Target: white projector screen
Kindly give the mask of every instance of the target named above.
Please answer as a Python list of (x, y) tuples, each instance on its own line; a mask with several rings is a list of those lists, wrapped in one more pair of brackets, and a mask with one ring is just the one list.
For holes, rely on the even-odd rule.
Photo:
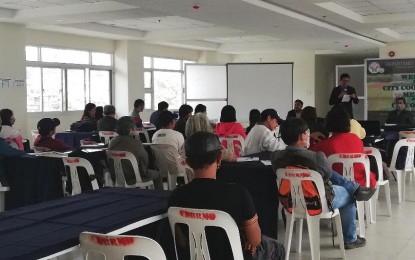
[(285, 119), (288, 111), (292, 109), (293, 95), (293, 63), (227, 63), (228, 97), (228, 104), (234, 106), (236, 110), (236, 117), (239, 122), (249, 122), (249, 114), (250, 110), (255, 108), (261, 111), (268, 108), (272, 108), (276, 110), (282, 119)]

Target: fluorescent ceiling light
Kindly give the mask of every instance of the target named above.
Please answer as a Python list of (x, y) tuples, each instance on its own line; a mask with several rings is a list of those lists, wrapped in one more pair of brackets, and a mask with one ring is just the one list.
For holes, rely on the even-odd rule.
[(386, 35), (387, 35), (396, 39), (400, 39), (401, 37), (401, 36), (398, 32), (391, 30), (393, 29), (387, 28), (376, 28), (377, 31), (381, 32)]
[(382, 42), (363, 36), (346, 30), (316, 19), (290, 10), (261, 0), (241, 0), (243, 1), (274, 12), (296, 19), (327, 29), (335, 32), (361, 40), (379, 45), (380, 46), (386, 45)]
[(347, 52), (338, 51), (334, 50), (316, 50), (315, 53), (317, 55), (322, 55), (337, 54), (342, 54)]
[(365, 20), (363, 16), (357, 13), (338, 4), (333, 2), (326, 2), (322, 3), (314, 3), (317, 5), (323, 8), (343, 16), (352, 20), (356, 21), (360, 23), (365, 23)]

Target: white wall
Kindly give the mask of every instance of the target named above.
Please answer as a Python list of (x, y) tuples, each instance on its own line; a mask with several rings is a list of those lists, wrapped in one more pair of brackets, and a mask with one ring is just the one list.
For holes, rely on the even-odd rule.
[[(304, 102), (304, 106), (315, 106), (315, 57), (314, 52), (308, 51), (285, 51), (283, 52), (261, 54), (234, 55), (232, 62), (255, 62), (259, 63), (274, 62), (293, 62), (293, 100), (300, 99)], [(284, 118), (287, 115), (279, 115)]]
[(384, 46), (379, 48), (379, 57), (382, 58), (390, 58), (389, 55), (390, 50), (395, 52), (395, 56), (392, 58), (415, 58), (415, 41), (405, 41), (403, 42), (394, 42), (388, 43)]

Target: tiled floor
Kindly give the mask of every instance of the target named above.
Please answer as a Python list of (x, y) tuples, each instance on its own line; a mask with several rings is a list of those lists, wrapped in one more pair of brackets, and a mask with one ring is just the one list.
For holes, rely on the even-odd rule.
[[(398, 205), (397, 185), (396, 181), (390, 180), (392, 203), (392, 217), (387, 216), (386, 204), (383, 190), (381, 187), (378, 204), (377, 221), (375, 224), (371, 224), (366, 230), (366, 235), (367, 243), (365, 247), (351, 250), (346, 250), (346, 255), (347, 259), (360, 260), (366, 259), (387, 260), (404, 260), (415, 259), (415, 183), (411, 184), (408, 180), (406, 184), (406, 201)], [(321, 259), (341, 259), (336, 238), (335, 243), (336, 249), (332, 247), (331, 230), (326, 221), (321, 223)], [(290, 253), (290, 260), (300, 260), (311, 259), (307, 229), (304, 228), (302, 247), (302, 253)], [(281, 221), (279, 228), (279, 241), (283, 242), (285, 230)]]

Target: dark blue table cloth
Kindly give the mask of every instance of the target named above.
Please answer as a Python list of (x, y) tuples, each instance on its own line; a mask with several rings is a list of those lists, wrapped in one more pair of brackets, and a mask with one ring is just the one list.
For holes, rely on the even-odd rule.
[(80, 141), (84, 139), (91, 138), (91, 132), (59, 132), (61, 133), (56, 133), (55, 138), (64, 141), (65, 143), (66, 144), (72, 148), (79, 148), (80, 146)]
[(167, 212), (167, 201), (171, 191), (163, 191), (117, 188), (105, 188), (74, 196), (40, 203), (0, 213), (0, 259), (35, 259), (48, 256), (79, 244), (79, 234), (84, 231), (107, 233), (144, 219)]

